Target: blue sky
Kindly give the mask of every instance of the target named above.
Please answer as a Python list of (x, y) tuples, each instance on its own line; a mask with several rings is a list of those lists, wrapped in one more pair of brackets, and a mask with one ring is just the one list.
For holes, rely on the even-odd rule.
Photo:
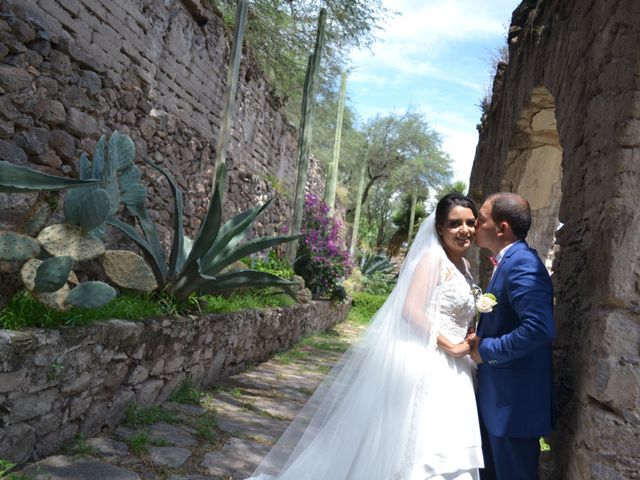
[(454, 178), (468, 183), (477, 141), (476, 125), (479, 121), (481, 113), (477, 106), (491, 84), (491, 56), (505, 43), (512, 12), (521, 0), (384, 0), (385, 7), (400, 13), (388, 21), (371, 50), (357, 50), (352, 52), (351, 63), (352, 68), (347, 87), (350, 103), (363, 121), (379, 113), (384, 114), (391, 111), (400, 113), (410, 108), (423, 113), (428, 123), (442, 136), (443, 148), (454, 160)]

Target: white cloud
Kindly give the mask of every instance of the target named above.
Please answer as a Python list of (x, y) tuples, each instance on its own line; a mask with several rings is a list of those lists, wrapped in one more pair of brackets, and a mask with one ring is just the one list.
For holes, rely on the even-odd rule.
[(352, 61), (356, 64), (379, 68), (386, 67), (411, 75), (430, 75), (435, 69), (432, 62), (450, 48), (452, 43), (477, 39), (502, 36), (506, 32), (504, 17), (497, 14), (495, 7), (496, 0), (386, 0), (386, 5), (388, 9), (403, 12), (389, 21), (378, 42), (374, 44), (372, 51), (364, 50), (355, 50), (352, 54)]

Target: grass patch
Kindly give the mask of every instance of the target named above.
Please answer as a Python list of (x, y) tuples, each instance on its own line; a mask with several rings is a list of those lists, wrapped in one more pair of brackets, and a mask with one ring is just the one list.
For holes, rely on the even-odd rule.
[(387, 298), (387, 295), (376, 295), (364, 292), (353, 292), (353, 301), (346, 320), (355, 324), (368, 324), (373, 316), (385, 302)]
[(227, 297), (206, 295), (200, 299), (200, 304), (203, 312), (212, 313), (229, 313), (249, 309), (259, 309), (271, 307), (285, 307), (293, 305), (296, 303), (291, 297), (283, 293), (275, 292), (270, 290), (252, 291)]
[(0, 328), (14, 330), (31, 327), (44, 328), (54, 328), (65, 325), (84, 325), (99, 320), (115, 318), (130, 320), (139, 320), (151, 316), (164, 314), (162, 308), (154, 298), (148, 295), (124, 294), (117, 297), (110, 303), (100, 308), (88, 310), (73, 308), (65, 312), (54, 310), (40, 303), (27, 290), (16, 294), (5, 307), (0, 310)]
[(149, 446), (155, 446), (160, 447), (173, 445), (171, 443), (163, 439), (155, 439), (151, 437), (149, 433), (145, 431), (140, 431), (125, 441), (134, 455), (140, 456), (148, 454), (148, 450)]
[(286, 364), (291, 364), (302, 360), (306, 360), (310, 357), (310, 352), (294, 348), (294, 349), (276, 354), (274, 357), (276, 360)]
[(158, 422), (173, 423), (180, 423), (179, 417), (174, 413), (160, 406), (142, 407), (136, 404), (131, 404), (127, 410), (123, 424), (134, 427), (147, 426)]
[(197, 390), (193, 385), (191, 378), (187, 378), (186, 380), (182, 382), (178, 388), (173, 392), (169, 398), (169, 400), (175, 402), (185, 404), (190, 404), (199, 405), (200, 399), (204, 396), (204, 392)]
[(200, 298), (190, 297), (185, 303), (176, 303), (174, 299), (166, 295), (155, 296), (150, 294), (123, 293), (108, 304), (100, 308), (87, 310), (75, 308), (63, 312), (49, 308), (38, 301), (26, 290), (16, 294), (7, 305), (0, 309), (0, 329), (17, 330), (27, 328), (57, 328), (63, 326), (71, 326), (86, 325), (96, 321), (115, 318), (134, 321), (156, 316), (174, 316), (193, 312), (200, 313), (230, 313), (248, 309), (260, 309), (272, 307), (287, 307), (296, 304), (294, 300), (280, 290), (270, 288), (266, 289), (254, 289), (226, 297), (206, 295)]
[(347, 350), (350, 345), (347, 341), (341, 339), (337, 332), (330, 330), (329, 331), (317, 334), (309, 337), (305, 337), (299, 341), (299, 345), (313, 348), (324, 351), (341, 353)]

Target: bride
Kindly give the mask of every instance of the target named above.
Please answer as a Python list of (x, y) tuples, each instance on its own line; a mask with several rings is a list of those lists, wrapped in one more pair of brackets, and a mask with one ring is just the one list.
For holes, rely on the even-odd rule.
[(464, 254), (469, 248), (475, 234), (476, 207), (469, 198), (458, 194), (449, 194), (439, 202), (434, 213), (423, 222), (403, 264), (396, 287), (373, 319), (362, 339), (344, 355), (258, 467), (250, 479), (259, 480), (476, 480), (483, 461), (473, 383), (473, 363), (468, 355), (470, 348), (465, 337), (475, 315), (472, 280)]

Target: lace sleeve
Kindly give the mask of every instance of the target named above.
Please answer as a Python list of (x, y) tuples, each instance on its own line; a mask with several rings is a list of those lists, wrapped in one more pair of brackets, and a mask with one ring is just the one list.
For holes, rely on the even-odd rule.
[(417, 262), (406, 294), (403, 306), (403, 318), (413, 325), (419, 335), (430, 345), (435, 345), (439, 327), (438, 320), (439, 289), (442, 279), (442, 259), (436, 250), (425, 253)]

